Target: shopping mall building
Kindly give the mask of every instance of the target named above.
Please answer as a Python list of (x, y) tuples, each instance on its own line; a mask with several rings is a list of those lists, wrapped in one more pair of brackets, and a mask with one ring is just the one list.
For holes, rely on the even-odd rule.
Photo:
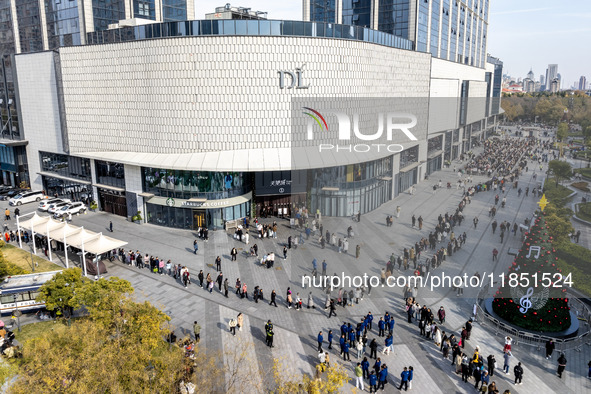
[[(144, 222), (169, 227), (190, 229), (205, 225), (220, 229), (228, 221), (261, 214), (290, 215), (294, 207), (303, 206), (330, 216), (344, 216), (372, 211), (466, 152), (494, 132), (499, 118), (501, 61), (485, 57), (485, 44), (472, 54), (479, 59), (474, 66), (416, 50), (415, 41), (368, 28), (320, 22), (253, 20), (207, 20), (157, 23), (87, 33), (86, 44), (13, 55), (21, 143), (26, 149), (27, 176), (32, 188), (77, 199), (91, 197), (98, 203), (98, 209), (129, 218), (140, 211)], [(337, 117), (317, 109), (323, 101), (328, 107), (360, 99), (385, 100), (394, 98), (402, 101), (443, 99), (445, 110), (435, 111), (427, 105), (418, 115), (417, 140), (406, 138), (399, 149), (355, 153), (342, 157), (330, 151), (303, 159), (292, 150), (299, 142), (292, 130), (296, 124), (315, 127), (328, 133), (336, 133)], [(383, 108), (364, 107), (362, 117), (382, 117)], [(318, 113), (314, 120), (300, 109), (309, 107)], [(303, 105), (309, 100), (315, 107)]]

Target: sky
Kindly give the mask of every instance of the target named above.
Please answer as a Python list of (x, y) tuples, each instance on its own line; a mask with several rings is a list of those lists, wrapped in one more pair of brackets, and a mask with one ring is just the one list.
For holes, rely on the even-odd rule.
[[(525, 78), (531, 67), (537, 81), (540, 75), (544, 75), (548, 64), (558, 63), (558, 71), (562, 77), (562, 88), (569, 87), (584, 74), (591, 84), (591, 0), (490, 0), (488, 46), (488, 53), (504, 61), (504, 71), (514, 77)], [(239, 0), (235, 2), (220, 0), (195, 0), (195, 19), (203, 19), (205, 14), (213, 12), (215, 8), (230, 2), (234, 6), (248, 7), (258, 11), (267, 11), (269, 19), (283, 19), (302, 20), (302, 0)]]

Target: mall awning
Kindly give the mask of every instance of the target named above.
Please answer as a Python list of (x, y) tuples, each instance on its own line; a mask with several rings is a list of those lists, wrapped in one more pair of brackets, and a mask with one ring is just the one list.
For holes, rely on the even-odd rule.
[[(30, 230), (33, 235), (40, 235), (46, 237), (48, 244), (53, 240), (64, 243), (65, 249), (66, 267), (69, 267), (69, 263), (67, 250), (67, 246), (71, 246), (82, 250), (82, 254), (91, 253), (97, 255), (103, 254), (126, 245), (128, 242), (105, 236), (101, 233), (92, 232), (81, 227), (72, 225), (68, 223), (55, 220), (48, 216), (40, 216), (34, 211), (31, 218), (21, 222), (17, 216), (17, 221), (18, 233), (23, 229)], [(49, 248), (49, 255), (50, 261), (52, 261), (51, 248)], [(19, 245), (22, 249), (22, 240), (19, 239)], [(33, 243), (33, 250), (36, 255), (36, 247)], [(88, 274), (84, 265), (85, 275)], [(30, 214), (20, 216), (25, 216)]]

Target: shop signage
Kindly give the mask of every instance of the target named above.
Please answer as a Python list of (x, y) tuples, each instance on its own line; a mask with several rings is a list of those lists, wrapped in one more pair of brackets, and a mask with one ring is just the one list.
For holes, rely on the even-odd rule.
[(175, 204), (175, 202), (173, 198), (170, 197), (166, 199), (166, 205), (170, 207), (173, 207)]
[(255, 173), (255, 185), (258, 196), (285, 194), (291, 194), (291, 188), (292, 182), (291, 175), (291, 171), (271, 171), (273, 172), (259, 173)]
[(304, 85), (303, 76), (304, 68), (305, 64), (301, 67), (295, 69), (295, 72), (289, 71), (278, 71), (279, 75), (279, 85), (280, 89), (284, 89), (286, 86), (286, 75), (290, 78), (287, 82), (287, 89), (291, 89), (295, 87), (297, 89), (308, 89), (310, 85)]
[(162, 205), (179, 208), (194, 208), (211, 209), (216, 208), (229, 207), (249, 202), (252, 197), (252, 193), (247, 193), (247, 194), (240, 196), (225, 199), (194, 201), (183, 199), (175, 199), (171, 197), (166, 198), (166, 197), (155, 196), (146, 201), (151, 204)]
[(209, 201), (184, 201), (181, 205), (185, 207), (198, 208), (212, 208), (216, 207), (229, 206), (230, 204), (230, 200), (213, 200)]

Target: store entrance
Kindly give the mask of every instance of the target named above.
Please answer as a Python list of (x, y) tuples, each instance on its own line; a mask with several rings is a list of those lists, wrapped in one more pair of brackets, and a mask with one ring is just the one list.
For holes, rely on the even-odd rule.
[(126, 197), (120, 193), (108, 190), (102, 189), (98, 189), (99, 198), (100, 206), (101, 210), (120, 216), (127, 217), (127, 204)]
[(200, 227), (206, 227), (206, 211), (204, 210), (193, 210), (193, 228), (195, 231)]

